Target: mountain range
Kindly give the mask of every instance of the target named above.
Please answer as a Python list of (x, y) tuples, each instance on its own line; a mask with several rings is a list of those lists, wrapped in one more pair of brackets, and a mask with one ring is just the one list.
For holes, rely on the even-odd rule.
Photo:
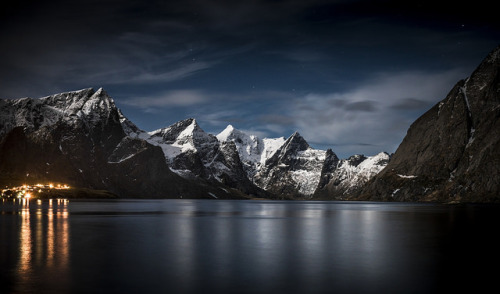
[(102, 89), (85, 89), (36, 99), (29, 98), (0, 100), (0, 168), (2, 185), (12, 185), (30, 182), (62, 182), (71, 185), (100, 190), (107, 190), (123, 197), (180, 197), (243, 198), (248, 197), (294, 199), (310, 199), (326, 185), (326, 180), (334, 179), (341, 184), (337, 190), (345, 192), (358, 188), (387, 164), (389, 154), (382, 153), (373, 158), (359, 155), (345, 160), (339, 160), (331, 150), (324, 151), (312, 148), (298, 132), (287, 138), (262, 139), (245, 133), (229, 126), (216, 136), (205, 132), (193, 118), (180, 121), (170, 126), (150, 132), (143, 131), (123, 115), (109, 95)]
[(500, 49), (496, 48), (481, 64), (470, 77), (457, 83), (446, 97), (413, 123), (403, 141), (393, 156), (383, 152), (373, 156), (356, 155), (340, 160), (332, 150), (319, 150), (311, 147), (297, 131), (287, 138), (259, 138), (236, 129), (230, 125), (217, 135), (206, 133), (194, 118), (185, 119), (167, 127), (149, 132), (140, 129), (119, 110), (110, 96), (102, 89), (87, 89), (57, 94), (37, 99), (28, 98), (0, 100), (0, 185), (7, 186), (39, 182), (56, 182), (84, 188), (109, 191), (121, 197), (246, 199), (251, 198), (404, 201), (475, 202), (490, 202), (498, 200), (500, 123)]

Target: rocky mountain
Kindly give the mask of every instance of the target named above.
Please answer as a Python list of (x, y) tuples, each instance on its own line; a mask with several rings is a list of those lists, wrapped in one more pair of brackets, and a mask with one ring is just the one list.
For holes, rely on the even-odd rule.
[(366, 157), (362, 155), (356, 155), (346, 160), (339, 160), (331, 149), (325, 151), (312, 148), (298, 132), (292, 134), (289, 138), (263, 139), (245, 134), (229, 125), (224, 131), (217, 135), (218, 139), (223, 142), (231, 141), (235, 143), (239, 155), (248, 177), (254, 184), (280, 198), (291, 199), (309, 199), (334, 198), (329, 194), (334, 193), (340, 199), (342, 195), (356, 191), (387, 164), (389, 157), (385, 152), (373, 157)]
[(320, 182), (313, 197), (317, 199), (340, 200), (347, 199), (361, 189), (365, 183), (378, 174), (388, 163), (390, 159), (390, 155), (386, 152), (382, 152), (374, 156), (368, 157), (361, 155), (354, 155), (346, 159), (339, 160), (332, 151), (326, 156), (330, 159), (326, 160), (321, 176)]
[(353, 199), (362, 199), (392, 201), (429, 201), (452, 202), (498, 202), (500, 198), (500, 46), (487, 56), (469, 78), (459, 81), (452, 89), (447, 96), (414, 122), (386, 168), (373, 178)]
[(276, 151), (284, 144), (285, 140), (283, 137), (271, 139), (267, 138), (261, 139), (256, 136), (247, 134), (239, 130), (235, 129), (232, 125), (228, 125), (222, 132), (217, 135), (217, 139), (221, 142), (233, 142), (235, 145), (241, 161), (248, 178), (253, 179), (260, 170), (265, 164), (268, 159), (273, 156)]
[(283, 144), (264, 164), (254, 178), (256, 183), (263, 188), (283, 197), (311, 196), (314, 192), (319, 182), (322, 166), (325, 159), (325, 151), (313, 149), (298, 132), (294, 132)]
[(168, 127), (150, 132), (145, 132), (140, 130), (123, 116), (121, 122), (125, 125), (123, 129), (128, 130), (128, 136), (134, 138), (142, 139), (162, 149), (166, 162), (172, 171), (184, 178), (192, 180), (203, 179), (215, 184), (222, 184), (229, 187), (234, 188), (248, 195), (269, 198), (270, 194), (252, 184), (245, 172), (235, 144), (231, 141), (220, 142), (214, 135), (206, 133), (198, 124), (195, 119), (190, 118), (176, 123)]
[(102, 89), (85, 89), (77, 91), (58, 94), (38, 99), (26, 98), (0, 101), (0, 184), (5, 185), (42, 182), (58, 182), (85, 188), (110, 191), (123, 197), (151, 197), (171, 198), (183, 197), (236, 198), (249, 197), (299, 199), (308, 199), (334, 191), (340, 195), (354, 191), (375, 174), (386, 161), (358, 155), (346, 160), (339, 160), (331, 150), (324, 151), (313, 149), (297, 131), (288, 138), (260, 139), (229, 126), (216, 136), (206, 133), (193, 118), (180, 121), (170, 126), (150, 132), (143, 131), (121, 113), (110, 96)]
[(27, 98), (7, 100), (0, 100), (0, 184), (12, 186), (27, 183), (50, 182), (63, 183), (75, 186), (100, 190), (108, 190), (123, 197), (176, 198), (183, 196), (192, 198), (209, 197), (219, 194), (227, 198), (243, 197), (240, 191), (227, 190), (223, 191), (217, 186), (200, 180), (191, 182), (171, 171), (165, 159), (162, 149), (144, 140), (125, 135), (131, 130), (124, 128), (121, 121), (123, 117), (108, 94), (103, 90), (84, 89), (84, 90), (58, 94), (38, 99)]

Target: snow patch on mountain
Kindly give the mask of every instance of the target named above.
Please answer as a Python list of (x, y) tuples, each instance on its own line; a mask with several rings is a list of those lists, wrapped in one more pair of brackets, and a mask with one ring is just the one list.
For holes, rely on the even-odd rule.
[[(343, 160), (326, 163), (327, 151), (314, 149), (296, 132), (287, 139), (282, 138), (270, 139), (261, 139), (255, 136), (246, 134), (230, 125), (217, 135), (217, 139), (222, 142), (233, 141), (235, 145), (248, 177), (254, 184), (266, 190), (283, 191), (293, 191), (309, 198), (317, 191), (322, 175), (329, 179), (334, 178), (336, 185), (348, 192), (362, 185), (379, 172), (387, 163), (390, 156), (386, 153), (382, 153), (369, 157), (361, 155), (355, 155)], [(325, 169), (324, 164), (335, 164)], [(326, 169), (331, 174), (323, 175)]]
[(273, 156), (280, 147), (284, 144), (285, 140), (283, 137), (277, 138), (267, 138), (261, 139), (256, 136), (247, 134), (239, 130), (235, 129), (232, 125), (228, 125), (223, 131), (216, 136), (220, 142), (227, 142), (231, 141), (235, 144), (241, 161), (249, 178), (252, 179), (260, 170), (262, 166), (264, 166), (266, 161)]
[(0, 99), (0, 136), (4, 135), (15, 127), (20, 126), (33, 130), (48, 126), (52, 126), (59, 122), (75, 125), (82, 122), (89, 127), (93, 127), (104, 119), (110, 119), (113, 111), (117, 110), (113, 100), (102, 88), (95, 91), (91, 88), (86, 89), (62, 93), (35, 99), (31, 98), (11, 99)]
[(297, 183), (298, 192), (302, 194), (307, 196), (311, 196), (315, 192), (320, 180), (322, 168), (326, 155), (326, 151), (313, 149), (314, 148), (308, 148), (307, 150), (298, 152), (296, 157), (299, 162), (304, 162), (305, 164), (299, 169), (290, 171), (292, 179)]
[(382, 170), (387, 164), (390, 158), (389, 154), (382, 152), (374, 156), (366, 157), (362, 155), (354, 155), (346, 159), (341, 159), (334, 173), (335, 180), (344, 191), (343, 194), (348, 194), (365, 183)]

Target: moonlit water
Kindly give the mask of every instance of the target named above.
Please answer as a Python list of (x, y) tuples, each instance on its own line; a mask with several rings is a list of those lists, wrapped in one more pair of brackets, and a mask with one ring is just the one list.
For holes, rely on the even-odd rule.
[(500, 241), (496, 240), (500, 215), (499, 206), (472, 205), (456, 206), (421, 204), (357, 202), (218, 201), (204, 200), (132, 200), (98, 201), (37, 200), (25, 201), (0, 200), (0, 293), (430, 293), (471, 287), (475, 290), (494, 285), (496, 272), (488, 267), (499, 261)]

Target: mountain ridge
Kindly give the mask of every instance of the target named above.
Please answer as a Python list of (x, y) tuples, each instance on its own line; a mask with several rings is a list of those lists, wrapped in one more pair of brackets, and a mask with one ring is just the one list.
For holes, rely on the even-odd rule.
[[(206, 133), (192, 117), (150, 132), (143, 131), (124, 115), (104, 89), (86, 89), (61, 93), (36, 99), (29, 98), (13, 99), (0, 101), (1, 138), (3, 147), (9, 146), (9, 134), (15, 127), (22, 127), (22, 133), (31, 136), (29, 140), (39, 141), (53, 149), (57, 158), (63, 158), (67, 166), (72, 166), (71, 177), (67, 178), (71, 183), (97, 189), (108, 189), (115, 193), (135, 196), (141, 189), (161, 194), (165, 188), (149, 189), (142, 184), (133, 189), (133, 182), (139, 182), (141, 177), (130, 163), (155, 166), (157, 172), (165, 174), (170, 182), (199, 181), (209, 186), (224, 187), (223, 191), (233, 189), (251, 197), (298, 199), (312, 199), (321, 178), (326, 151), (313, 149), (297, 131), (287, 138), (259, 138), (236, 129), (231, 125), (216, 135)], [(111, 174), (116, 166), (128, 166), (129, 172), (122, 175), (132, 182), (126, 189), (117, 186), (120, 176), (113, 175), (115, 183), (110, 183)], [(149, 171), (147, 179), (140, 180), (152, 186), (163, 186), (155, 182), (161, 176)], [(6, 160), (5, 171), (17, 164)], [(40, 158), (45, 157), (41, 152), (30, 151)], [(3, 155), (16, 152), (8, 149)], [(45, 143), (45, 138), (56, 137)], [(165, 163), (158, 163), (160, 156)], [(78, 151), (70, 155), (70, 149)]]

